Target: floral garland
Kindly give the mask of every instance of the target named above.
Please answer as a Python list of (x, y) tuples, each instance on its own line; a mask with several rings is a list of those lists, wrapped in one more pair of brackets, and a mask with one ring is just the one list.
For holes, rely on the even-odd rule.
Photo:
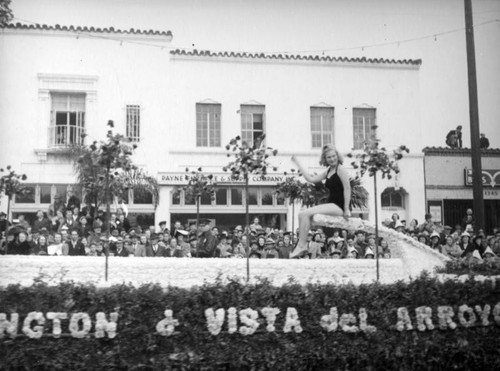
[(264, 307), (266, 308), (262, 308), (261, 312), (264, 316), (266, 319), (267, 323), (266, 330), (269, 332), (274, 332), (276, 328), (275, 327), (276, 316), (281, 312), (278, 308), (268, 307)]
[(290, 308), (287, 308), (285, 324), (283, 330), (283, 332), (287, 333), (292, 331), (292, 329), (297, 333), (301, 333), (303, 330), (301, 326), (301, 323), (299, 319), (297, 310), (292, 307), (288, 307)]
[(258, 312), (250, 308), (247, 308), (239, 311), (239, 317), (241, 322), (247, 326), (240, 326), (239, 331), (243, 336), (254, 334), (260, 324), (257, 320), (258, 316)]
[(156, 330), (161, 336), (170, 336), (174, 333), (175, 327), (179, 325), (179, 323), (177, 319), (173, 319), (173, 311), (169, 309), (168, 309), (164, 311), (164, 314), (165, 318), (157, 323)]
[[(22, 330), (24, 334), (33, 339), (39, 339), (42, 337), (45, 323), (45, 318), (42, 312), (30, 312), (27, 316), (24, 321)], [(31, 328), (31, 324), (33, 321), (37, 321), (38, 325)]]
[[(91, 328), (91, 323), (90, 316), (86, 313), (81, 312), (75, 313), (71, 316), (69, 327), (70, 332), (73, 337), (78, 338), (82, 338), (86, 337), (89, 333)], [(80, 331), (79, 324), (81, 322), (83, 323), (83, 327)]]

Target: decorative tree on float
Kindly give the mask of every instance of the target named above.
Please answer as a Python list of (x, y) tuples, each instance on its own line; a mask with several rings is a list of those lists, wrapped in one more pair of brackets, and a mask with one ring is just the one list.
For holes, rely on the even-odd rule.
[[(25, 181), (28, 177), (24, 174), (19, 175), (9, 166), (6, 167), (5, 175), (0, 176), (0, 193), (3, 193), (7, 200), (7, 219), (5, 229), (5, 236), (7, 236), (8, 227), (9, 223), (10, 207), (11, 200), (13, 196), (26, 194), (29, 190), (22, 185), (21, 181)], [(0, 171), (3, 175), (4, 172), (3, 167)]]
[[(205, 175), (202, 171), (201, 167), (195, 171), (191, 171), (187, 177), (189, 177), (188, 183), (183, 189), (185, 193), (185, 199), (189, 201), (195, 201), (197, 210), (196, 219), (196, 228), (198, 232), (200, 202), (202, 197), (207, 196), (213, 200), (215, 197), (215, 190), (216, 184), (213, 180), (213, 175), (211, 174)], [(189, 173), (189, 169), (186, 167), (186, 173)]]
[[(114, 123), (110, 120), (107, 124), (109, 128), (105, 140), (99, 142), (95, 141), (89, 146), (84, 145), (74, 148), (74, 153), (78, 156), (74, 166), (78, 181), (86, 195), (90, 197), (90, 201), (95, 200), (96, 211), (102, 201), (106, 206), (105, 220), (104, 224), (106, 236), (109, 240), (110, 232), (110, 203), (114, 197), (122, 198), (131, 188), (139, 191), (150, 192), (153, 196), (154, 201), (158, 203), (158, 185), (156, 179), (149, 176), (133, 164), (131, 157), (137, 145), (131, 143), (131, 140), (120, 134), (113, 134)], [(108, 241), (105, 251), (106, 260), (105, 267), (105, 279), (108, 280), (108, 267), (109, 245)]]
[[(276, 156), (278, 151), (270, 147), (264, 145), (265, 134), (256, 139), (251, 146), (246, 142), (240, 142), (241, 138), (238, 136), (230, 140), (229, 144), (226, 145), (226, 150), (233, 152), (226, 155), (229, 157), (233, 156), (234, 158), (227, 166), (223, 167), (224, 172), (230, 170), (232, 179), (237, 180), (243, 178), (245, 184), (246, 230), (246, 234), (247, 242), (246, 246), (247, 264), (247, 282), (250, 276), (249, 263), (249, 201), (249, 196), (248, 187), (250, 174), (266, 176), (267, 169), (271, 166), (268, 161), (269, 156)], [(277, 167), (273, 167), (273, 171), (277, 171)]]
[[(379, 245), (378, 228), (378, 213), (377, 190), (377, 173), (381, 173), (383, 179), (387, 177), (388, 179), (392, 179), (392, 173), (398, 174), (400, 171), (397, 163), (403, 156), (404, 152), (409, 153), (409, 149), (405, 145), (401, 145), (390, 153), (383, 147), (379, 149), (379, 144), (380, 140), (375, 138), (374, 133), (371, 138), (365, 141), (363, 151), (359, 153), (350, 153), (346, 156), (355, 159), (351, 164), (361, 177), (367, 173), (374, 178), (374, 190), (375, 212), (375, 236), (377, 248), (375, 252), (376, 259), (377, 281), (379, 278), (379, 258), (378, 249)], [(372, 126), (372, 132), (373, 134), (378, 126)]]

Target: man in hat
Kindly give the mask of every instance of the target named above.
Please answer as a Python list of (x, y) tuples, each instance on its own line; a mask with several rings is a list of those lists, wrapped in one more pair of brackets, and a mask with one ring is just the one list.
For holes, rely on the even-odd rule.
[[(163, 244), (159, 244), (159, 239), (157, 234), (153, 233), (150, 237), (150, 242), (146, 247), (146, 256), (149, 257), (166, 257), (167, 255), (167, 249), (165, 245)], [(168, 256), (170, 255), (169, 253)]]
[(454, 130), (452, 130), (447, 134), (446, 139), (446, 144), (452, 148), (462, 148), (462, 126), (460, 125)]
[(183, 256), (187, 257), (191, 257), (190, 245), (186, 240), (188, 239), (189, 233), (188, 231), (182, 230), (177, 230), (175, 236), (177, 240), (177, 244), (179, 248), (183, 253)]
[(215, 256), (215, 252), (217, 245), (217, 240), (215, 236), (211, 233), (210, 226), (210, 220), (206, 219), (201, 219), (199, 222), (199, 226), (200, 236), (198, 240), (198, 257), (206, 258)]
[(116, 243), (116, 247), (115, 256), (123, 257), (127, 257), (129, 256), (129, 252), (128, 251), (124, 246), (124, 241), (122, 237), (118, 237)]

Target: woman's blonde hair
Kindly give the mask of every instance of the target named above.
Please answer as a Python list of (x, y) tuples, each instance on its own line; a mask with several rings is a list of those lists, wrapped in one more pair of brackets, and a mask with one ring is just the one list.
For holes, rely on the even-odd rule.
[(336, 154), (338, 159), (338, 163), (341, 164), (343, 163), (343, 157), (340, 153), (333, 145), (329, 144), (322, 146), (322, 151), (319, 164), (323, 166), (328, 166), (328, 164), (326, 160), (327, 153), (333, 150)]

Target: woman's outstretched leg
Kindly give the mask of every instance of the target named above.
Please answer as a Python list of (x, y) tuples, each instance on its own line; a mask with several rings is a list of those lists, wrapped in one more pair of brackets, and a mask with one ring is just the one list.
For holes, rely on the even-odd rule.
[(296, 257), (300, 255), (307, 250), (307, 238), (308, 232), (310, 228), (312, 217), (316, 214), (322, 214), (332, 216), (343, 216), (344, 214), (343, 210), (337, 205), (332, 203), (318, 205), (317, 206), (310, 208), (304, 210), (299, 213), (299, 240), (293, 252), (291, 253), (290, 258)]

